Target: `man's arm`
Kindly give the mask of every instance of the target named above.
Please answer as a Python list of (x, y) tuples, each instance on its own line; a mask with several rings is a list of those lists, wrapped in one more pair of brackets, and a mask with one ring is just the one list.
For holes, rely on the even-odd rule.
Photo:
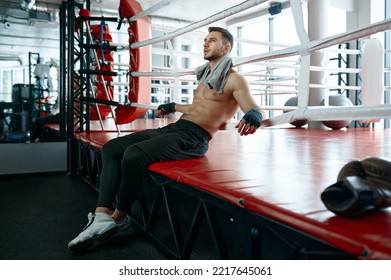
[(176, 112), (185, 113), (190, 105), (191, 104), (177, 104), (173, 102), (170, 103), (162, 104), (158, 106), (156, 113), (157, 113), (158, 117), (162, 118), (167, 115), (170, 114), (172, 114)]
[(235, 74), (232, 80), (234, 87), (233, 95), (238, 104), (240, 108), (245, 114), (235, 127), (241, 135), (247, 135), (255, 133), (261, 125), (264, 113), (261, 109), (257, 104), (251, 94), (249, 85), (247, 81), (244, 77), (239, 74)]

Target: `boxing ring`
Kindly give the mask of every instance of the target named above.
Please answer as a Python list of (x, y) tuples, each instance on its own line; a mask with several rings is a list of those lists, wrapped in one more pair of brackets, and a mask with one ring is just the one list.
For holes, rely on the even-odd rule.
[[(299, 75), (297, 81), (297, 105), (280, 107), (262, 106), (266, 110), (285, 110), (282, 114), (269, 118), (258, 132), (250, 136), (242, 137), (228, 125), (226, 129), (219, 131), (210, 143), (210, 148), (205, 157), (176, 161), (154, 163), (149, 167), (139, 199), (130, 212), (134, 225), (170, 258), (189, 259), (198, 257), (202, 250), (210, 259), (391, 259), (391, 208), (351, 218), (340, 217), (327, 210), (320, 199), (321, 192), (328, 186), (335, 183), (339, 170), (349, 161), (369, 157), (391, 158), (391, 129), (355, 128), (339, 130), (318, 130), (274, 127), (300, 120), (313, 121), (374, 120), (391, 117), (391, 106), (387, 104), (343, 107), (339, 106), (308, 106), (309, 84), (310, 54), (330, 46), (391, 29), (391, 20), (387, 20), (359, 29), (316, 41), (309, 41), (303, 30), (300, 1), (291, 0), (291, 4), (301, 45), (289, 47), (259, 55), (234, 59), (234, 67), (250, 63), (256, 63), (299, 55)], [(145, 120), (135, 119), (123, 129), (82, 131), (75, 134), (78, 162), (77, 173), (84, 181), (98, 191), (101, 162), (100, 151), (103, 145), (112, 138), (142, 129), (162, 126), (174, 120)], [(233, 14), (267, 1), (246, 1), (242, 4), (160, 37), (134, 41), (128, 44), (131, 52), (195, 30)], [(192, 69), (169, 71), (139, 71), (137, 64), (130, 73), (131, 81), (143, 78), (149, 83), (151, 77), (166, 79), (188, 79), (194, 73)], [(138, 13), (144, 16), (149, 12), (140, 10), (136, 1), (120, 0), (121, 23), (126, 19), (139, 20)], [(133, 104), (121, 104), (108, 94), (106, 101), (101, 102), (97, 96), (88, 100), (96, 104), (117, 105), (128, 108)], [(157, 108), (149, 103), (137, 104), (138, 99), (129, 97), (136, 107), (140, 105), (144, 110)], [(125, 14), (122, 8), (130, 5), (132, 13)], [(137, 89), (129, 92), (141, 94)], [(170, 4), (166, 0), (159, 5)]]

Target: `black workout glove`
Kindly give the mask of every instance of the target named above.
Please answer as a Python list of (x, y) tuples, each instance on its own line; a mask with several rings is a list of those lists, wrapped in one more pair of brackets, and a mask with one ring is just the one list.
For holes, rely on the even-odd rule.
[(162, 111), (164, 115), (172, 113), (175, 113), (175, 107), (176, 103), (172, 102), (170, 103), (162, 104), (158, 106), (157, 110), (161, 110)]
[(261, 125), (262, 119), (262, 115), (260, 111), (254, 109), (250, 109), (243, 117), (243, 118), (246, 122), (247, 123), (254, 127), (259, 128)]

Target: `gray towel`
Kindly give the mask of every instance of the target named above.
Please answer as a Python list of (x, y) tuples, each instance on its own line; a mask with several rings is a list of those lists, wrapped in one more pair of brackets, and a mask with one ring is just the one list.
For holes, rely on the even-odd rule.
[(216, 65), (209, 75), (210, 67), (209, 62), (203, 65), (198, 67), (195, 69), (197, 80), (200, 84), (206, 84), (210, 89), (214, 89), (218, 93), (222, 93), (226, 82), (229, 75), (230, 70), (232, 66), (232, 59), (229, 55), (225, 55)]

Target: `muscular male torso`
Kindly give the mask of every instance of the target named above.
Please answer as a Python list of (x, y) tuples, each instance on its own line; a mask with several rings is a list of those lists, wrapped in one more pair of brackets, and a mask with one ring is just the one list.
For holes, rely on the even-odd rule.
[(212, 137), (219, 129), (222, 126), (228, 122), (232, 118), (239, 108), (238, 104), (233, 95), (235, 89), (231, 80), (236, 73), (236, 71), (232, 70), (222, 93), (220, 94), (203, 84), (201, 84), (195, 89), (193, 102), (182, 115), (181, 119), (192, 121), (205, 129)]

